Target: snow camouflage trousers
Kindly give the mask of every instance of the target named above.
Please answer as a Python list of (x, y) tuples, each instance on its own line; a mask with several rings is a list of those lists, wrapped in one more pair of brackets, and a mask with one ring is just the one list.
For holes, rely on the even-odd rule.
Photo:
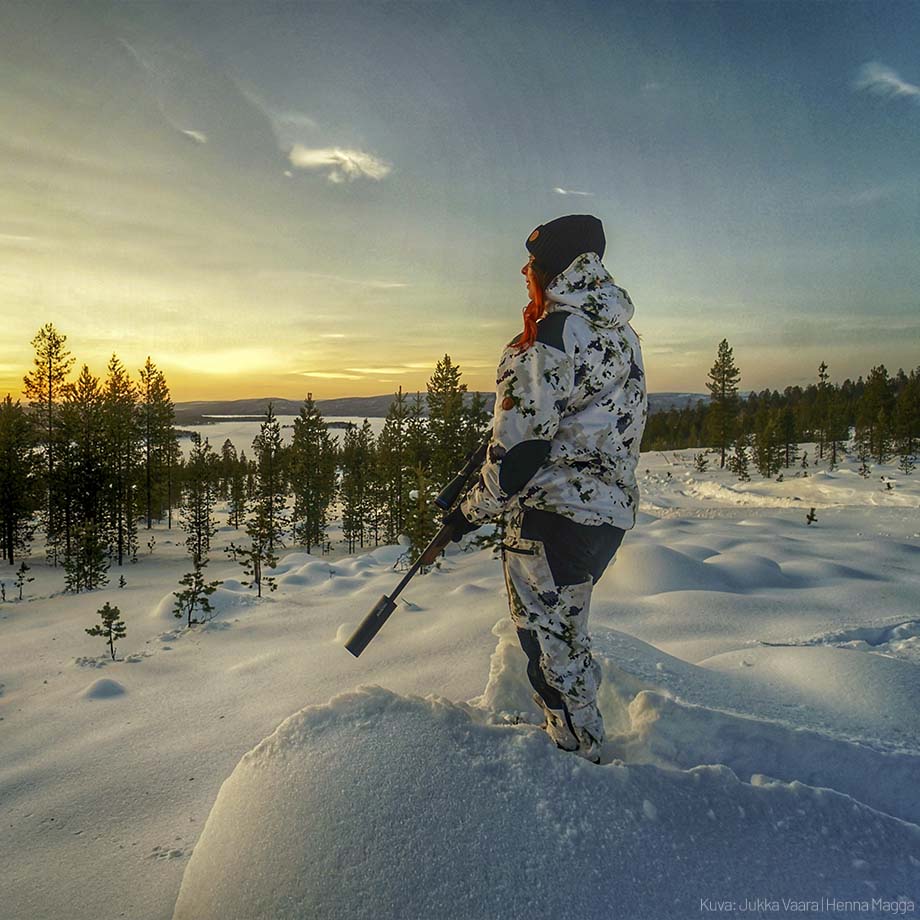
[(592, 657), (587, 626), (592, 589), (617, 551), (626, 531), (612, 525), (588, 526), (554, 513), (520, 506), (506, 512), (502, 557), (511, 617), (528, 660), (527, 677), (547, 709), (561, 713), (568, 728), (578, 742), (579, 752), (594, 757), (604, 740), (604, 722), (596, 702), (601, 676), (600, 666)]

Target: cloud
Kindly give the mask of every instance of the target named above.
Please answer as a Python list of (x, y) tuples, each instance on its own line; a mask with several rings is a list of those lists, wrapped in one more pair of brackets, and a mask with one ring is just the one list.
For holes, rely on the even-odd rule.
[(363, 379), (363, 375), (356, 374), (329, 372), (301, 372), (301, 376), (324, 379), (339, 379), (358, 380)]
[(342, 333), (322, 333), (318, 336), (321, 338), (326, 338), (341, 339), (346, 338), (346, 334)]
[(405, 366), (400, 367), (349, 367), (345, 370), (364, 375), (373, 375), (386, 374), (398, 375), (408, 373), (410, 369)]
[(654, 92), (663, 89), (663, 85), (659, 82), (655, 81), (648, 81), (640, 87), (643, 92)]
[(593, 193), (589, 192), (567, 189), (560, 187), (554, 187), (553, 190), (556, 194), (567, 196), (593, 197)]
[(895, 71), (878, 62), (870, 62), (863, 65), (860, 69), (858, 79), (854, 82), (854, 87), (859, 90), (865, 90), (875, 94), (892, 98), (905, 97), (912, 98), (915, 102), (920, 103), (920, 86), (912, 84), (901, 79)]
[(200, 144), (205, 144), (207, 141), (207, 136), (202, 132), (190, 129), (178, 129), (184, 134), (193, 140)]
[(289, 156), (290, 162), (294, 168), (325, 171), (328, 180), (334, 183), (340, 183), (360, 178), (366, 178), (380, 181), (392, 172), (392, 166), (379, 158), (362, 151), (332, 147), (328, 148), (308, 148), (298, 144), (291, 149)]

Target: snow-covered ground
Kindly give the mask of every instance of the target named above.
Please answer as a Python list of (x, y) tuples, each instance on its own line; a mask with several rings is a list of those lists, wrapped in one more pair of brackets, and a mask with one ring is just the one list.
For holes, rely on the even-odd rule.
[[(499, 563), (490, 551), (450, 551), (440, 568), (411, 582), (396, 613), (358, 661), (341, 644), (379, 596), (395, 587), (398, 546), (324, 558), (290, 550), (277, 568), (278, 590), (259, 601), (238, 583), (240, 568), (214, 552), (208, 575), (225, 581), (214, 597), (217, 618), (188, 630), (171, 615), (172, 593), (185, 569), (181, 532), (158, 529), (156, 550), (123, 570), (128, 585), (76, 596), (63, 594), (63, 574), (34, 559), (25, 601), (0, 604), (0, 916), (11, 920), (132, 918), (366, 918), (688, 918), (710, 913), (744, 916), (912, 915), (920, 910), (920, 474), (904, 478), (892, 464), (862, 480), (855, 467), (743, 484), (724, 472), (696, 473), (687, 452), (642, 455), (640, 520), (594, 593), (592, 616), (595, 651), (605, 675), (601, 701), (609, 731), (608, 764), (597, 767), (554, 749), (537, 727), (521, 654), (509, 623)], [(105, 600), (120, 607), (129, 630), (113, 663), (101, 640), (85, 634)], [(14, 568), (3, 565), (0, 574), (12, 599)]]

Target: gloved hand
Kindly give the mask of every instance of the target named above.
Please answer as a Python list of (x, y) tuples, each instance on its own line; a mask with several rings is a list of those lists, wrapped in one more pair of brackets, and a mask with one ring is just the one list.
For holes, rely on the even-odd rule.
[(465, 516), (458, 505), (444, 517), (442, 524), (451, 531), (450, 540), (453, 542), (459, 542), (465, 535), (478, 529), (482, 524), (470, 522)]

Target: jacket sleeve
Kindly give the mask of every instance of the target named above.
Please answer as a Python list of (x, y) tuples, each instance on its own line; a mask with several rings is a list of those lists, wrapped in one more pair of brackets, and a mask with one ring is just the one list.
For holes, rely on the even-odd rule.
[(553, 437), (557, 431), (574, 385), (574, 358), (565, 348), (563, 333), (567, 312), (552, 313), (538, 324), (538, 336), (533, 346), (519, 352), (510, 345), (505, 349), (498, 367), (492, 435), (479, 478), (460, 505), (463, 515), (473, 523), (482, 523), (501, 514), (524, 488), (548, 458)]

